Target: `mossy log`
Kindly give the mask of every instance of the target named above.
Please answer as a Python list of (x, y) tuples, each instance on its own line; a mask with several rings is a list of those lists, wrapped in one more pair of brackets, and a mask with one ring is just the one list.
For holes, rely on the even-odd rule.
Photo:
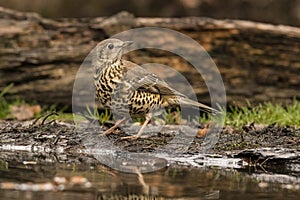
[[(14, 87), (9, 92), (8, 96), (15, 95), (21, 96), (28, 101), (36, 101), (42, 105), (50, 105), (54, 104), (71, 106), (72, 100), (72, 88), (77, 71), (83, 60), (98, 42), (119, 32), (139, 27), (162, 27), (172, 29), (187, 35), (201, 44), (213, 59), (222, 75), (226, 90), (228, 104), (245, 105), (247, 100), (254, 104), (266, 101), (271, 101), (279, 103), (289, 103), (295, 97), (300, 99), (300, 28), (278, 25), (273, 25), (247, 21), (229, 20), (218, 20), (198, 17), (178, 18), (142, 18), (136, 17), (129, 13), (123, 12), (111, 17), (64, 19), (46, 19), (34, 13), (25, 13), (11, 10), (0, 7), (0, 91), (10, 83), (14, 83)], [(129, 54), (128, 59), (138, 63), (158, 63), (170, 65), (187, 76), (196, 92), (204, 103), (210, 103), (209, 96), (206, 86), (193, 80), (193, 73), (189, 73), (192, 68), (185, 61), (175, 56), (157, 56), (149, 50), (145, 51)]]

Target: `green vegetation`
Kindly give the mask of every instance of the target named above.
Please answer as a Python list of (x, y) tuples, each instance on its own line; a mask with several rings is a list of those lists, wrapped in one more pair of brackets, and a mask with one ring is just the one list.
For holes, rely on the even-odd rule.
[(7, 91), (13, 87), (13, 84), (11, 84), (5, 88), (3, 89), (5, 90), (1, 91), (0, 96), (0, 117), (1, 119), (6, 118), (9, 113), (9, 103), (5, 100), (4, 96), (7, 92)]
[(12, 82), (10, 85), (9, 85), (0, 92), (0, 119), (5, 119), (9, 116), (10, 112), (10, 106), (13, 105), (19, 105), (24, 104), (24, 100), (20, 99), (22, 98), (16, 97), (12, 98), (9, 102), (4, 98), (4, 96), (13, 86)]
[[(26, 102), (21, 98), (17, 96), (11, 97), (9, 101), (5, 98), (5, 94), (7, 94), (10, 89), (13, 88), (13, 84), (10, 84), (0, 92), (0, 119), (7, 119), (12, 117), (11, 112), (11, 106), (17, 106), (26, 104)], [(49, 107), (45, 107), (39, 112), (34, 115), (37, 118), (44, 116), (51, 113), (57, 113), (57, 115), (52, 115), (46, 119), (70, 120), (73, 120), (73, 115), (69, 113), (65, 113), (65, 111), (67, 107), (63, 108), (58, 111), (56, 111), (56, 105), (53, 105)], [(32, 102), (28, 104), (30, 105), (34, 105), (37, 103)]]
[(52, 115), (47, 118), (49, 120), (54, 120), (54, 119), (62, 121), (73, 121), (73, 115), (74, 114), (65, 112), (66, 111), (68, 107), (64, 107), (58, 110), (56, 105), (52, 105), (48, 107), (43, 107), (40, 113), (36, 115), (37, 119), (39, 117), (43, 118), (43, 116), (52, 113), (57, 113), (54, 115)]
[(180, 124), (181, 120), (181, 118), (180, 109), (178, 108), (177, 107), (175, 111), (172, 111), (172, 109), (167, 109), (165, 113), (163, 114), (163, 118), (166, 124)]
[[(261, 104), (257, 106), (252, 106), (249, 102), (247, 106), (241, 107), (231, 106), (227, 111), (225, 119), (225, 125), (228, 125), (234, 128), (242, 128), (243, 125), (252, 123), (261, 124), (276, 124), (281, 126), (285, 126), (300, 127), (300, 101), (294, 99), (292, 104), (287, 105), (283, 106), (279, 104), (273, 104), (269, 102)], [(5, 119), (11, 115), (10, 106), (14, 105), (18, 105), (25, 104), (25, 101), (20, 98), (16, 97), (8, 101), (4, 98), (5, 94), (14, 86), (11, 84), (4, 89), (4, 90), (0, 92), (0, 119)], [(50, 116), (49, 119), (68, 120), (73, 120), (73, 115), (69, 113), (65, 113), (66, 108), (61, 109), (56, 112), (56, 106), (55, 105), (45, 108), (43, 108), (41, 112), (35, 115), (37, 117), (49, 113), (54, 112), (58, 114), (58, 116)], [(111, 119), (111, 113), (107, 110), (103, 112), (100, 112), (96, 109), (92, 109), (87, 106), (86, 111), (87, 116), (93, 120), (99, 120), (100, 124), (103, 125)], [(168, 109), (162, 117), (166, 124), (180, 124), (181, 117), (179, 109), (175, 110)], [(200, 122), (204, 123), (208, 123), (210, 120), (210, 116), (205, 114), (201, 117)], [(224, 117), (225, 111), (219, 117)], [(138, 119), (137, 121), (142, 121), (142, 119)]]
[(87, 111), (87, 115), (90, 119), (94, 120), (98, 120), (101, 125), (103, 125), (110, 120), (111, 116), (111, 115), (110, 111), (106, 110), (103, 112), (99, 112), (98, 109), (93, 109), (93, 110), (88, 106), (86, 107)]
[(298, 100), (294, 99), (292, 104), (284, 106), (277, 104), (273, 104), (269, 102), (264, 103), (257, 106), (252, 106), (249, 102), (247, 107), (245, 106), (240, 108), (232, 106), (229, 109), (226, 114), (225, 125), (229, 125), (236, 128), (241, 128), (243, 125), (252, 123), (261, 124), (276, 124), (281, 126), (285, 126), (300, 127), (300, 103)]

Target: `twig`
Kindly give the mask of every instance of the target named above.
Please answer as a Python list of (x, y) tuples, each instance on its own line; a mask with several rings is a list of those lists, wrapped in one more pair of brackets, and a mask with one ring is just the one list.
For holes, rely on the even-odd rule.
[(32, 124), (33, 125), (35, 125), (42, 117), (43, 119), (41, 123), (41, 125), (43, 125), (48, 117), (53, 116), (51, 115), (55, 115), (58, 116), (59, 114), (58, 113), (54, 111), (55, 112), (47, 113), (49, 114), (46, 113), (40, 116), (36, 119), (35, 120)]

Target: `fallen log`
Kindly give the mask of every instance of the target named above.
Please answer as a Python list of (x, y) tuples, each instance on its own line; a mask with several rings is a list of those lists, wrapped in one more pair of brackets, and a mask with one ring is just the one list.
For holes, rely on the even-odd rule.
[[(17, 95), (21, 96), (28, 101), (35, 101), (42, 105), (48, 105), (71, 106), (72, 100), (72, 88), (77, 71), (83, 60), (98, 42), (119, 32), (139, 27), (162, 27), (172, 29), (187, 35), (201, 44), (213, 59), (222, 75), (227, 95), (228, 104), (245, 105), (247, 99), (254, 104), (266, 101), (272, 101), (278, 103), (288, 103), (292, 101), (293, 97), (300, 98), (300, 28), (287, 26), (266, 24), (248, 21), (230, 20), (217, 20), (198, 17), (176, 18), (143, 18), (135, 17), (129, 13), (123, 12), (111, 17), (68, 19), (46, 19), (34, 13), (25, 13), (7, 9), (0, 7), (0, 91), (12, 82), (14, 86), (9, 92), (8, 96)], [(126, 58), (140, 64), (145, 63), (159, 63), (169, 65), (185, 75), (192, 85), (201, 101), (205, 103), (210, 103), (209, 95), (206, 86), (199, 82), (192, 70), (192, 66), (177, 56), (162, 52), (157, 53), (150, 50), (129, 53)]]

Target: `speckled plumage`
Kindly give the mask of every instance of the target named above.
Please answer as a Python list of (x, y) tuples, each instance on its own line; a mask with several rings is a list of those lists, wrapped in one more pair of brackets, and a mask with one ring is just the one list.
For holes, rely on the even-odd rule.
[[(137, 139), (141, 134), (145, 126), (150, 120), (154, 113), (160, 109), (170, 106), (187, 105), (199, 107), (201, 110), (214, 112), (215, 110), (201, 103), (190, 100), (184, 95), (173, 89), (164, 81), (154, 74), (147, 71), (141, 67), (129, 61), (123, 60), (121, 58), (123, 52), (123, 48), (131, 44), (133, 42), (125, 42), (115, 39), (107, 39), (98, 44), (95, 50), (93, 58), (93, 66), (95, 67), (94, 82), (96, 90), (96, 97), (102, 105), (113, 110), (115, 115), (119, 115), (124, 118), (120, 122), (131, 117), (146, 117), (146, 122), (137, 135), (124, 138), (127, 139)], [(115, 127), (114, 127), (103, 134), (109, 134)]]

